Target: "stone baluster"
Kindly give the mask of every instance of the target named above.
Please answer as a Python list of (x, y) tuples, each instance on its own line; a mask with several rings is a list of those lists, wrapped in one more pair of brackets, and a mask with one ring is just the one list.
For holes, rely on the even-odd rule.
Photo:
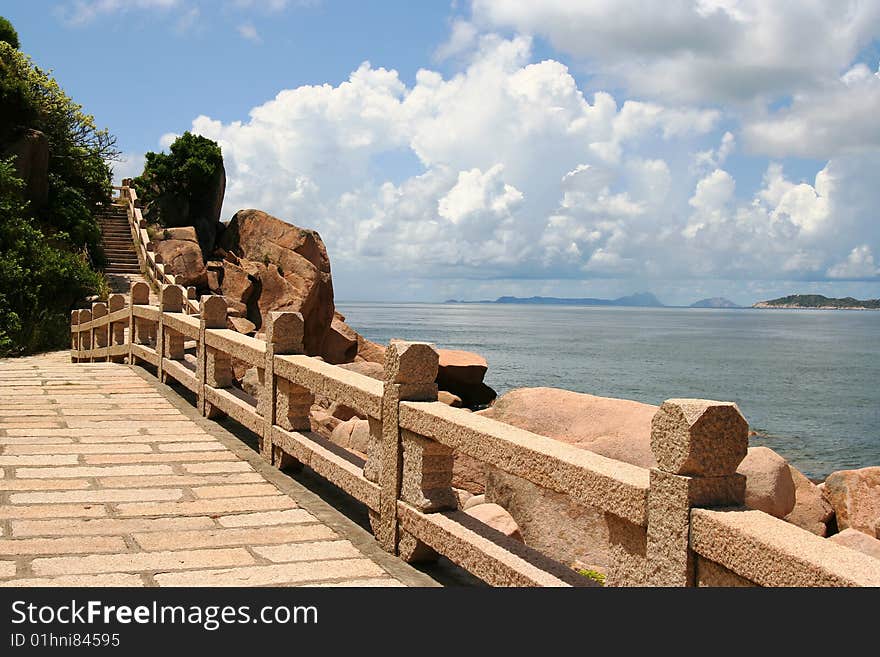
[(199, 406), (200, 410), (206, 417), (211, 418), (219, 417), (223, 414), (206, 400), (205, 387), (222, 388), (231, 387), (234, 377), (230, 355), (206, 345), (206, 331), (212, 329), (225, 329), (227, 320), (227, 302), (222, 296), (202, 296), (200, 306), (200, 329), (199, 352)]
[[(108, 328), (109, 346), (117, 346), (125, 344), (125, 322), (117, 320), (111, 323)], [(108, 311), (111, 313), (124, 309), (126, 303), (124, 294), (111, 294), (108, 298)], [(108, 358), (113, 362), (123, 362), (125, 356), (121, 355), (115, 355)]]
[(164, 370), (164, 359), (180, 360), (184, 359), (184, 337), (181, 333), (165, 325), (164, 313), (183, 313), (184, 290), (181, 286), (173, 285), (163, 285), (160, 290), (159, 310), (160, 310), (157, 335), (157, 350), (159, 357), (159, 363), (157, 375), (160, 381), (167, 382)]
[(748, 424), (734, 403), (695, 399), (671, 399), (664, 402), (652, 420), (651, 445), (658, 467), (650, 469), (645, 584), (657, 586), (692, 586), (695, 578), (694, 557), (689, 545), (690, 509), (696, 506), (736, 506), (744, 504), (745, 478), (735, 472), (748, 449)]
[[(107, 348), (109, 342), (108, 337), (109, 327), (109, 323), (102, 326), (96, 326), (91, 329), (91, 336), (93, 349)], [(93, 321), (107, 316), (108, 312), (107, 304), (102, 302), (94, 302), (91, 309)], [(90, 360), (93, 362), (103, 361), (107, 360), (106, 356), (101, 356), (93, 354)]]
[[(92, 337), (90, 329), (80, 331), (80, 354), (79, 358), (81, 362), (87, 362), (91, 360)], [(81, 309), (79, 315), (79, 324), (82, 325), (91, 321), (92, 317), (90, 309)]]
[(80, 336), (78, 327), (80, 322), (80, 309), (76, 309), (71, 312), (71, 352), (70, 356), (73, 363), (79, 362)]
[[(432, 345), (427, 343), (392, 340), (385, 354), (381, 433), (377, 435), (375, 424), (371, 422), (371, 443), (369, 447), (368, 461), (364, 468), (365, 477), (379, 483), (381, 488), (379, 514), (371, 512), (370, 518), (375, 536), (384, 549), (410, 561), (429, 559), (435, 556), (433, 552), (410, 535), (399, 530), (397, 519), (397, 500), (402, 499), (424, 510), (437, 510), (454, 504), (451, 488), (448, 496), (445, 490), (451, 482), (451, 452), (409, 432), (401, 432), (399, 425), (399, 402), (404, 401), (435, 401), (437, 397), (436, 379), (439, 357)], [(444, 473), (448, 465), (449, 477)]]
[(260, 377), (260, 397), (258, 401), (258, 412), (263, 416), (266, 429), (261, 446), (261, 454), (279, 469), (301, 469), (301, 464), (292, 457), (271, 443), (271, 427), (276, 424), (287, 431), (307, 431), (311, 429), (309, 415), (314, 399), (313, 393), (306, 388), (276, 377), (274, 373), (274, 355), (303, 354), (304, 320), (299, 312), (270, 312), (266, 328), (266, 359), (264, 368), (258, 370)]
[(139, 317), (135, 317), (133, 313), (135, 305), (148, 305), (150, 288), (148, 284), (144, 282), (134, 282), (131, 286), (131, 291), (130, 295), (132, 307), (132, 311), (130, 328), (131, 344), (148, 345), (154, 345), (156, 340), (156, 326), (151, 320)]

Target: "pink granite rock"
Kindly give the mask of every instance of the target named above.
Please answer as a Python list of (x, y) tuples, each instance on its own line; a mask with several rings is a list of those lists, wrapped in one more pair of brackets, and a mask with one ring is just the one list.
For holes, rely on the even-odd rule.
[(779, 518), (783, 518), (795, 508), (796, 492), (791, 470), (783, 457), (767, 447), (751, 447), (737, 469), (738, 473), (746, 476), (746, 487), (745, 502), (748, 507), (762, 511)]
[(465, 513), (507, 536), (516, 540), (522, 542), (522, 537), (519, 527), (511, 515), (499, 505), (491, 503), (485, 503), (468, 507), (464, 511)]
[(880, 465), (854, 470), (845, 470), (832, 473), (825, 481), (825, 493), (834, 509), (839, 530), (843, 530), (850, 527), (873, 535), (877, 523), (880, 518)]

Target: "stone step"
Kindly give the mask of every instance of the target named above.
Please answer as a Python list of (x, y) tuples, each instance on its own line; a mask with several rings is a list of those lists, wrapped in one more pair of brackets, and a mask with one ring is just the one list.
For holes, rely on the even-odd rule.
[(116, 274), (133, 273), (135, 274), (140, 273), (140, 269), (138, 266), (130, 265), (110, 265), (104, 269), (106, 274)]

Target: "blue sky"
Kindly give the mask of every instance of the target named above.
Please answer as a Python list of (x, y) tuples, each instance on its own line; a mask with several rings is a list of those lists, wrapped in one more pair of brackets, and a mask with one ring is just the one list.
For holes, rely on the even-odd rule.
[(880, 193), (875, 182), (880, 156), (880, 78), (878, 74), (880, 2), (760, 2), (756, 0), (675, 0), (651, 2), (597, 0), (369, 2), (269, 0), (12, 0), (1, 9), (20, 32), (22, 47), (115, 136), (126, 157), (116, 174), (137, 174), (144, 152), (159, 149), (188, 128), (217, 140), (223, 147), (229, 181), (223, 219), (242, 207), (256, 207), (322, 233), (330, 254), (338, 298), (350, 300), (426, 300), (492, 298), (499, 295), (616, 296), (649, 289), (671, 305), (720, 294), (742, 303), (794, 292), (880, 297)]

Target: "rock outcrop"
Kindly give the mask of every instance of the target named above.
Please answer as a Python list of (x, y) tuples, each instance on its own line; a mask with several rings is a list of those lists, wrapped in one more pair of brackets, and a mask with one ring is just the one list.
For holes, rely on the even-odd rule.
[(880, 465), (854, 470), (845, 470), (832, 473), (825, 481), (825, 494), (834, 510), (839, 530), (851, 528), (873, 535), (880, 517)]
[(750, 447), (746, 456), (736, 471), (746, 477), (745, 504), (750, 508), (760, 510), (779, 518), (787, 516), (795, 508), (796, 494), (795, 485), (789, 465), (783, 457), (767, 447)]
[[(249, 209), (237, 211), (223, 232), (220, 241), (220, 247), (239, 261), (239, 268), (248, 275), (255, 288), (250, 294), (248, 307), (256, 306), (259, 317), (252, 311), (247, 317), (260, 327), (269, 311), (288, 310), (302, 313), (305, 323), (304, 347), (308, 355), (322, 355), (322, 346), (334, 317), (333, 290), (329, 259), (323, 242), (317, 232), (297, 227), (261, 211)], [(237, 289), (242, 291), (246, 289), (238, 273), (230, 267), (236, 276)], [(220, 282), (223, 288), (226, 270), (224, 264), (224, 280)]]

